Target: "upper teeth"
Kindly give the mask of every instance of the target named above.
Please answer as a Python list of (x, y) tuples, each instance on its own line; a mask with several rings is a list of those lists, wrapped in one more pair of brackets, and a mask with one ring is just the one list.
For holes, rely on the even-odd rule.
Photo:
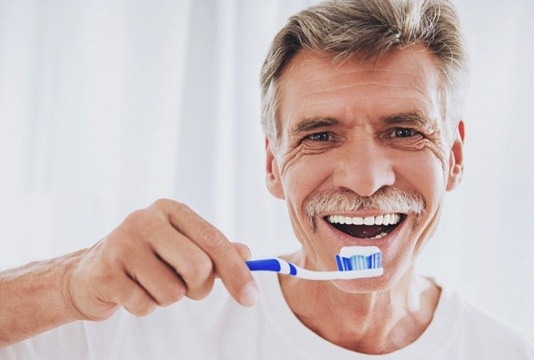
[(328, 216), (328, 221), (331, 223), (347, 224), (358, 225), (369, 225), (367, 226), (376, 225), (393, 225), (399, 223), (402, 215), (393, 213), (393, 214), (380, 215), (376, 216), (360, 217), (351, 217), (339, 215), (332, 215)]

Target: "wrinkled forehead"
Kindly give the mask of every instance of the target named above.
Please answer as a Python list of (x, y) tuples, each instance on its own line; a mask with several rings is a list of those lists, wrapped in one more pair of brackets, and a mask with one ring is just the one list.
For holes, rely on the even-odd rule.
[(403, 49), (393, 50), (381, 57), (367, 60), (356, 57), (340, 62), (330, 56), (309, 51), (301, 51), (291, 61), (280, 78), (278, 90), (279, 112), (279, 129), (283, 130), (288, 116), (294, 116), (296, 111), (309, 112), (316, 108), (323, 108), (329, 102), (337, 101), (337, 106), (345, 105), (363, 106), (365, 101), (384, 108), (397, 106), (405, 102), (407, 107), (412, 101), (415, 110), (437, 112), (428, 116), (440, 117), (439, 95), (440, 91), (440, 75), (434, 56), (422, 46), (414, 45)]

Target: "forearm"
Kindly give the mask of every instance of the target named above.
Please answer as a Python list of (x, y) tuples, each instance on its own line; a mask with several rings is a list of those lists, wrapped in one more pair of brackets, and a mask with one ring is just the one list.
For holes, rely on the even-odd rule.
[(10, 345), (66, 323), (79, 319), (81, 316), (73, 305), (69, 297), (68, 284), (66, 277), (70, 269), (77, 261), (82, 251), (55, 259), (36, 262), (34, 262), (18, 268), (0, 272), (0, 348)]

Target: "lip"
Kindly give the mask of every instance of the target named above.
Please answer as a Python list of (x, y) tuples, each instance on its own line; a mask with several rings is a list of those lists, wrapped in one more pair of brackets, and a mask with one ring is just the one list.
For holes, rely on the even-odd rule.
[(362, 238), (355, 238), (333, 227), (326, 219), (329, 215), (337, 215), (357, 217), (376, 216), (382, 215), (385, 213), (377, 211), (375, 212), (366, 211), (365, 214), (361, 213), (349, 213), (322, 214), (317, 216), (318, 220), (320, 220), (319, 227), (324, 229), (327, 236), (335, 240), (335, 241), (340, 248), (344, 246), (376, 246), (382, 249), (392, 242), (405, 227), (407, 224), (411, 214), (405, 214), (403, 219), (394, 230), (385, 236), (379, 239), (370, 240)]

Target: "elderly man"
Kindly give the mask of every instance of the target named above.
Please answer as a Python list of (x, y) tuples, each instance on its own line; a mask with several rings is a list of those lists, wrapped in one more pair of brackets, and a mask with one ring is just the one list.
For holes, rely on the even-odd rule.
[(35, 263), (0, 274), (2, 358), (40, 358), (137, 359), (154, 358), (253, 359), (371, 359), (471, 359), (534, 358), (533, 342), (477, 311), (434, 281), (414, 273), (414, 262), (436, 228), (445, 194), (457, 186), (462, 176), (464, 128), (460, 113), (466, 73), (465, 56), (455, 12), (448, 0), (356, 0), (323, 3), (295, 15), (276, 36), (262, 70), (263, 121), (266, 137), (267, 186), (272, 195), (286, 201), (295, 234), (302, 245), (301, 250), (284, 258), (299, 266), (319, 271), (335, 269), (334, 255), (344, 246), (377, 246), (383, 255), (383, 276), (349, 280), (311, 281), (269, 274), (252, 275), (243, 261), (250, 256), (245, 245), (229, 242), (224, 235), (183, 204), (164, 199), (127, 217), (123, 223), (95, 246), (51, 261)]

